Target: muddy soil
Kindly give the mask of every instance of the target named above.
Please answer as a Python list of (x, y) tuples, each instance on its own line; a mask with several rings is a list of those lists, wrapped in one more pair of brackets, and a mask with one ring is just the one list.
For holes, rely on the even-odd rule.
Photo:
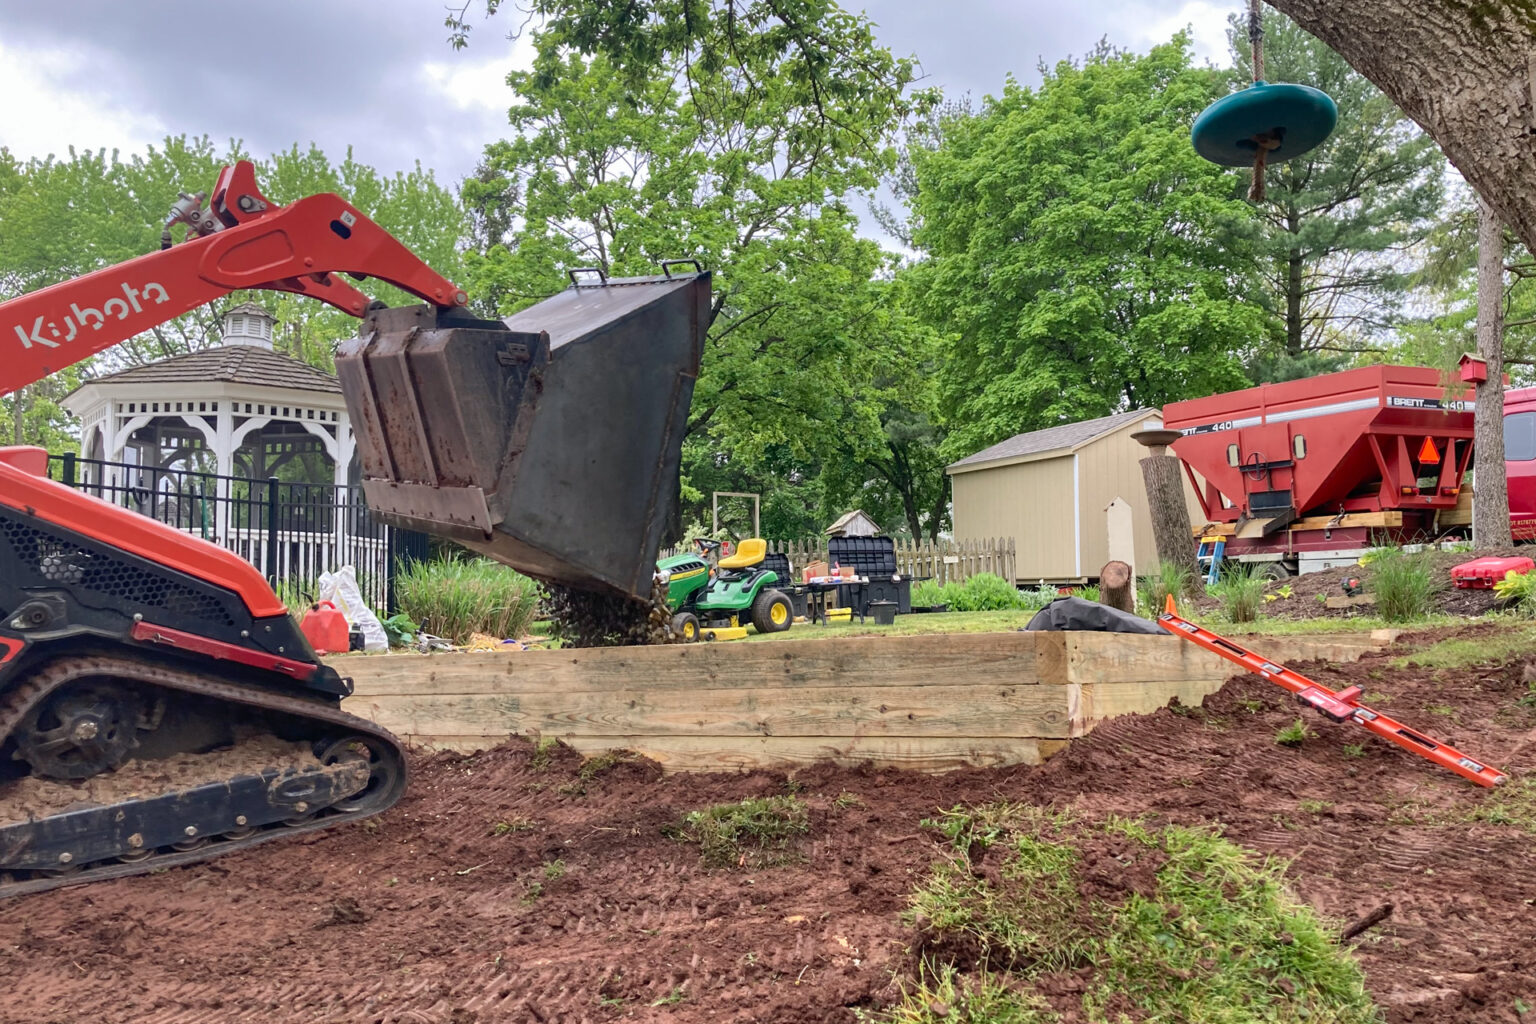
[[(1518, 1022), (1517, 1006), (1536, 1006), (1536, 835), (1473, 818), (1491, 795), (1348, 726), (1308, 716), (1314, 736), (1292, 750), (1272, 738), (1299, 713), (1282, 692), (1249, 676), (1231, 682), (1202, 706), (1113, 721), (1039, 768), (972, 770), (937, 776), (827, 767), (799, 772), (664, 777), (653, 764), (631, 759), (583, 780), (577, 755), (557, 747), (546, 766), (522, 740), (476, 756), (418, 755), (409, 795), (382, 818), (168, 872), (48, 893), (0, 905), (0, 1021), (63, 1024), (129, 1021), (394, 1022), (481, 1024), (488, 1022), (848, 1022), (896, 997), (891, 971), (908, 967), (913, 932), (900, 921), (907, 894), (939, 852), (920, 820), (941, 807), (1006, 798), (1184, 823), (1217, 822), (1235, 842), (1291, 861), (1289, 875), (1299, 895), (1340, 924), (1390, 902), (1393, 915), (1355, 940), (1371, 991), (1391, 1022)], [(1315, 674), (1332, 685), (1360, 681), (1387, 711), (1522, 777), (1536, 769), (1536, 711), (1516, 703), (1527, 691), (1519, 661), (1447, 674), (1390, 665), (1401, 649)], [(798, 864), (713, 871), (666, 831), (688, 811), (711, 803), (796, 790), (813, 810)]]
[[(1343, 581), (1353, 577), (1365, 583), (1365, 592), (1370, 593), (1370, 566), (1353, 565), (1306, 574), (1269, 583), (1265, 592), (1274, 598), (1265, 602), (1262, 614), (1267, 617), (1289, 619), (1370, 617), (1378, 614), (1370, 605), (1344, 609), (1328, 609), (1320, 598), (1344, 597)], [(1536, 546), (1522, 546), (1476, 553), (1429, 551), (1411, 556), (1431, 564), (1443, 587), (1432, 597), (1431, 608), (1434, 613), (1464, 616), (1478, 616), (1506, 606), (1490, 589), (1457, 588), (1451, 583), (1450, 571), (1452, 567), (1480, 557), (1536, 557)], [(1219, 601), (1202, 594), (1191, 602), (1191, 608), (1209, 612), (1219, 607)]]

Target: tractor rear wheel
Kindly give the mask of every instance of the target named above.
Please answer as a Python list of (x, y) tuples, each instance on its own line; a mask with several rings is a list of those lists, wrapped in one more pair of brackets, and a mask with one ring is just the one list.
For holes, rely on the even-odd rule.
[(793, 618), (793, 607), (788, 597), (779, 591), (768, 588), (759, 593), (753, 604), (751, 612), (752, 623), (758, 632), (764, 634), (784, 631), (790, 628)]
[(671, 630), (682, 642), (691, 643), (698, 641), (700, 637), (700, 622), (694, 614), (687, 612), (680, 612), (673, 616), (671, 623)]

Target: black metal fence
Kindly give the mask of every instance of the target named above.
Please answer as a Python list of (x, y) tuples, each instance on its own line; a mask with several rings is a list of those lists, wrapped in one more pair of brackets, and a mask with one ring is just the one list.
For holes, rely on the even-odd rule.
[(49, 473), (56, 480), (226, 548), (252, 563), (288, 597), (313, 596), (321, 574), (353, 565), (365, 599), (373, 608), (395, 612), (393, 579), (401, 565), (427, 557), (427, 536), (391, 527), (370, 515), (360, 487), (288, 482), (272, 477), (256, 480), (174, 468), (158, 468), (88, 459), (70, 453), (50, 456)]

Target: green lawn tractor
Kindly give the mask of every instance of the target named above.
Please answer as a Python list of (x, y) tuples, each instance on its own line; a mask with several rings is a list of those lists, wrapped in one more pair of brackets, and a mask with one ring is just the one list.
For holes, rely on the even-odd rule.
[[(768, 548), (764, 539), (743, 539), (736, 554), (720, 559), (714, 569), (703, 554), (680, 554), (658, 561), (658, 580), (666, 586), (668, 603), (673, 612), (672, 629), (687, 642), (744, 635), (745, 626), (750, 623), (760, 634), (789, 630), (794, 617), (790, 599), (775, 587), (779, 575), (762, 564)], [(705, 548), (718, 547), (717, 541), (700, 543)]]

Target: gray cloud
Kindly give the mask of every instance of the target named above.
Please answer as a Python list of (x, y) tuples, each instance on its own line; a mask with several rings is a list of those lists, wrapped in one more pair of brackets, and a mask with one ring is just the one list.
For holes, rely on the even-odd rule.
[[(446, 43), (442, 6), (433, 0), (269, 0), (261, 4), (209, 4), (202, 0), (72, 0), (68, 2), (0, 2), (0, 45), (11, 51), (65, 52), (80, 58), (69, 71), (52, 71), (44, 87), (152, 117), (171, 134), (209, 135), (218, 142), (237, 137), (257, 154), (315, 142), (337, 160), (351, 144), (358, 159), (387, 171), (409, 168), (417, 159), (451, 183), (472, 171), (484, 144), (506, 133), (504, 98), (488, 106), (467, 101), (466, 90), (490, 93), (514, 58), (505, 34), (516, 25), (512, 10), (477, 27), (468, 50), (456, 53)], [(864, 0), (863, 9), (878, 26), (877, 37), (899, 54), (917, 53), (927, 78), (953, 96), (997, 94), (1010, 71), (1026, 83), (1037, 82), (1036, 65), (1087, 51), (1104, 35), (1117, 44), (1143, 48), (1189, 21), (1217, 36), (1235, 0), (972, 0)], [(435, 64), (464, 75), (455, 98), (431, 83), (426, 68)], [(72, 137), (64, 127), (61, 144), (94, 149), (108, 140)]]
[[(461, 66), (509, 51), (498, 23), (479, 31), (473, 48), (458, 55), (446, 44), (440, 6), (421, 0), (377, 0), (318, 3), (307, 0), (277, 0), (261, 5), (210, 5), (199, 0), (157, 0), (148, 4), (113, 0), (78, 0), (70, 3), (0, 4), (0, 41), (8, 48), (69, 51), (86, 57), (73, 71), (61, 74), (54, 85), (153, 115), (172, 133), (207, 134), (219, 141), (237, 137), (258, 154), (314, 141), (338, 160), (349, 143), (359, 159), (387, 170), (409, 168), (417, 159), (451, 181), (471, 171), (483, 144), (500, 134), (506, 118), (477, 106), (460, 107), (427, 84), (423, 65), (432, 62)], [(101, 144), (89, 138), (69, 141), (84, 148)]]

